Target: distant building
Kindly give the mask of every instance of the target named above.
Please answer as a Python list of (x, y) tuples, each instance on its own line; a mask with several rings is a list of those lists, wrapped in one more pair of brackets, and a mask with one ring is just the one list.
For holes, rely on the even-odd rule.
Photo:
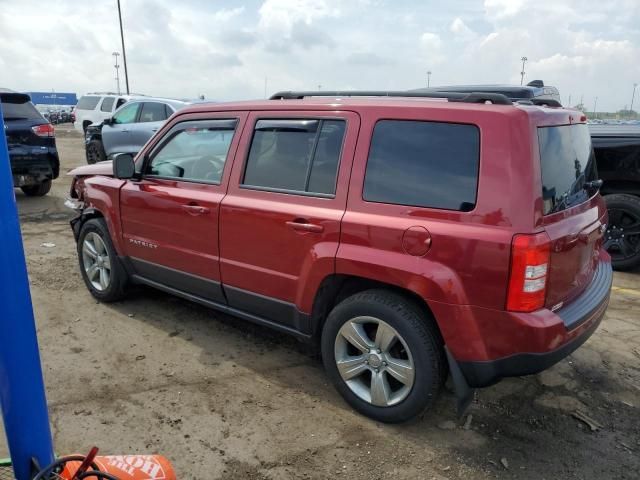
[(26, 92), (31, 98), (32, 103), (38, 106), (46, 106), (51, 107), (66, 106), (71, 107), (76, 105), (78, 100), (75, 93), (53, 92)]

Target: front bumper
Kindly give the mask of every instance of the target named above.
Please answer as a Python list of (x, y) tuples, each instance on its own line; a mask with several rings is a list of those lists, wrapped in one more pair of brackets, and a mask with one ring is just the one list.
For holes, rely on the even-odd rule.
[[(454, 361), (469, 387), (483, 387), (491, 385), (503, 378), (535, 374), (547, 369), (569, 355), (584, 343), (596, 330), (604, 315), (609, 302), (613, 273), (608, 255), (604, 254), (601, 258), (591, 283), (584, 292), (571, 302), (555, 312), (545, 309), (529, 314), (511, 314), (505, 311), (496, 316), (503, 329), (498, 329), (494, 321), (491, 330), (487, 330), (486, 312), (476, 318), (483, 317), (476, 325), (476, 334), (482, 335), (482, 350), (485, 355), (485, 359), (464, 358), (465, 353), (457, 354), (446, 338), (448, 348), (452, 354), (449, 360)], [(502, 355), (492, 355), (494, 351), (510, 352)]]

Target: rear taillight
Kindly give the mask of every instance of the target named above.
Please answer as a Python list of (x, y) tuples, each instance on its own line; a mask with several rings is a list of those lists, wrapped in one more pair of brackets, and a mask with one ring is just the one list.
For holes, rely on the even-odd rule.
[(41, 137), (55, 137), (55, 131), (53, 127), (50, 123), (46, 123), (48, 124), (39, 125), (32, 127), (32, 131), (37, 135)]
[(506, 306), (507, 310), (518, 312), (529, 312), (537, 310), (544, 306), (550, 257), (550, 240), (547, 234), (543, 233), (528, 235), (520, 234), (514, 236), (512, 244), (510, 278)]

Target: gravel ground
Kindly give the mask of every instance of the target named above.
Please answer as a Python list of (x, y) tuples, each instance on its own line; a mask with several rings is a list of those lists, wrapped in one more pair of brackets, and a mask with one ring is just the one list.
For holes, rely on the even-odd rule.
[[(608, 315), (595, 335), (573, 355), (541, 375), (507, 380), (479, 392), (466, 417), (456, 418), (452, 394), (445, 392), (433, 410), (410, 424), (395, 426), (380, 425), (353, 412), (330, 386), (319, 361), (295, 340), (147, 288), (138, 288), (123, 303), (98, 304), (84, 287), (78, 269), (73, 238), (68, 223), (69, 213), (62, 204), (71, 181), (62, 176), (47, 197), (33, 200), (17, 192), (56, 451), (62, 454), (85, 451), (97, 444), (103, 453), (162, 453), (172, 461), (180, 479), (306, 479), (343, 478), (372, 480), (385, 478), (412, 479), (638, 479), (640, 468), (640, 275), (616, 273)], [(84, 163), (82, 139), (68, 126), (57, 127), (63, 171)], [(7, 451), (1, 442), (0, 457)]]

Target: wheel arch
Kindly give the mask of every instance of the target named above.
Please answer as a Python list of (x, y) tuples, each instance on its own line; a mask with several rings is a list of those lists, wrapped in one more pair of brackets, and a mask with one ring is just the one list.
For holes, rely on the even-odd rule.
[(314, 339), (319, 341), (326, 320), (331, 310), (343, 300), (350, 296), (363, 291), (375, 289), (384, 290), (396, 293), (407, 299), (429, 318), (433, 319), (434, 326), (442, 345), (444, 344), (443, 337), (433, 311), (423, 297), (417, 292), (401, 286), (369, 278), (347, 274), (333, 274), (327, 276), (322, 280), (314, 298), (311, 316), (311, 332)]

